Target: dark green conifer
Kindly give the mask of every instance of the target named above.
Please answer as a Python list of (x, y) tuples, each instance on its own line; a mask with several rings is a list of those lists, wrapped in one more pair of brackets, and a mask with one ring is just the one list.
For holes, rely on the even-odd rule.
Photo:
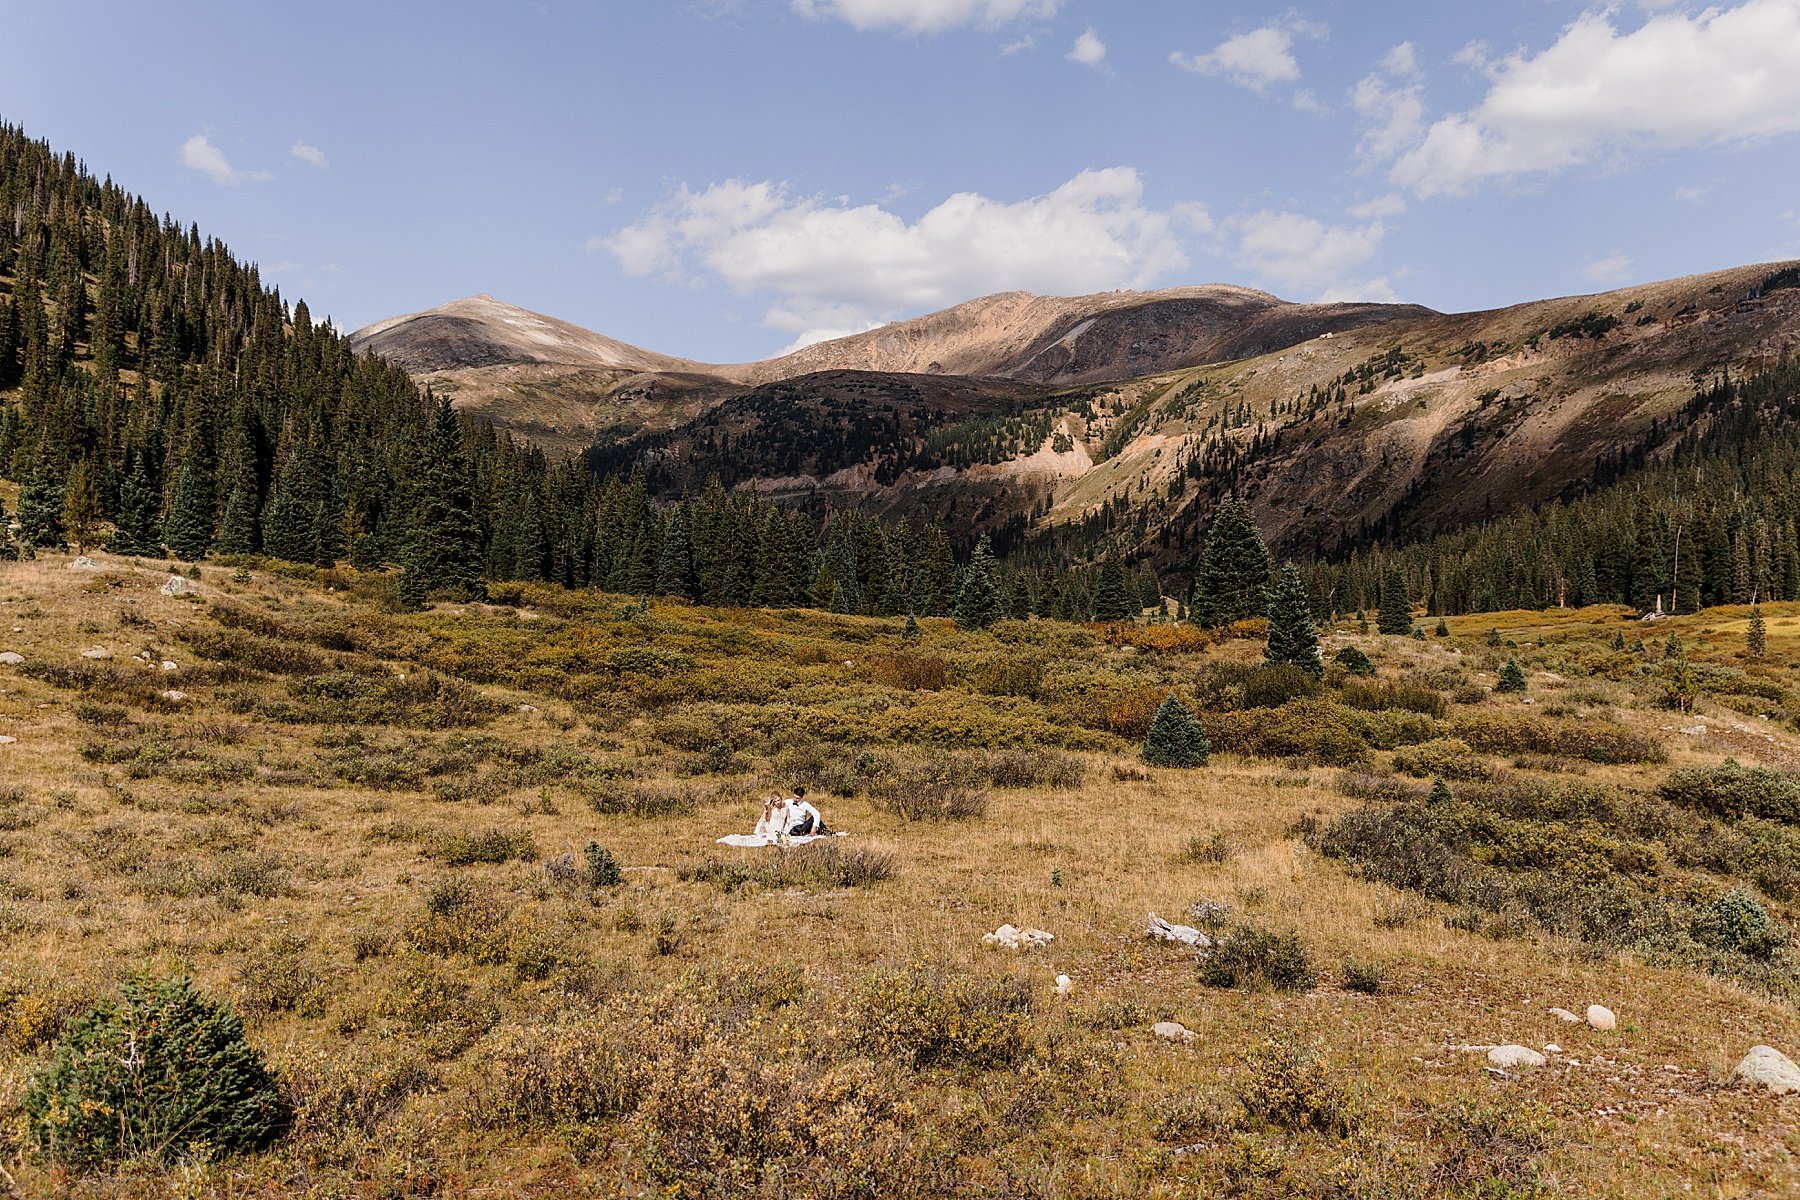
[(197, 460), (184, 465), (176, 480), (176, 485), (164, 523), (163, 539), (177, 557), (190, 561), (196, 561), (204, 557), (211, 543), (213, 523), (210, 472)]
[(1285, 566), (1267, 601), (1269, 632), (1264, 658), (1271, 664), (1290, 663), (1315, 678), (1323, 677), (1323, 669), (1318, 638), (1304, 583), (1297, 566), (1290, 563)]
[(1128, 593), (1126, 576), (1123, 567), (1117, 559), (1110, 556), (1103, 561), (1099, 571), (1093, 599), (1095, 620), (1108, 622), (1121, 621), (1136, 615), (1139, 607)]
[(958, 625), (967, 628), (985, 629), (1005, 617), (1005, 606), (998, 585), (996, 568), (988, 538), (984, 535), (978, 543), (964, 574), (955, 605), (955, 617)]
[(1376, 627), (1381, 634), (1402, 636), (1410, 634), (1413, 626), (1411, 603), (1399, 562), (1395, 560), (1386, 574), (1381, 591)]
[(1509, 657), (1506, 663), (1501, 670), (1494, 691), (1501, 693), (1523, 693), (1527, 687), (1527, 680), (1516, 658)]
[(1226, 496), (1208, 529), (1193, 594), (1192, 611), (1197, 623), (1216, 626), (1262, 615), (1271, 576), (1270, 555), (1255, 526), (1247, 505), (1234, 494)]
[(1156, 766), (1181, 767), (1205, 766), (1210, 756), (1211, 745), (1202, 725), (1172, 693), (1160, 706), (1150, 726), (1142, 752), (1143, 761)]
[(1767, 655), (1767, 633), (1766, 624), (1760, 606), (1752, 605), (1747, 635), (1747, 648), (1751, 656), (1760, 659)]

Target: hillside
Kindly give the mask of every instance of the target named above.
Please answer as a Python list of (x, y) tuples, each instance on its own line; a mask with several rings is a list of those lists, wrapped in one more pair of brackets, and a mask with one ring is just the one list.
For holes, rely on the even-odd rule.
[[(713, 1194), (721, 1178), (769, 1196), (991, 1197), (1021, 1178), (1082, 1179), (1095, 1196), (1312, 1195), (1669, 1195), (1704, 1177), (1726, 1195), (1785, 1195), (1800, 1185), (1788, 1103), (1727, 1078), (1750, 1045), (1800, 1049), (1791, 929), (1800, 846), (1791, 822), (1709, 810), (1707, 779), (1778, 799), (1791, 775), (1732, 775), (1724, 757), (1790, 770), (1800, 762), (1790, 671), (1800, 647), (1800, 607), (1771, 607), (1769, 661), (1741, 660), (1743, 610), (1718, 610), (1659, 625), (1650, 647), (1610, 648), (1642, 628), (1621, 610), (1469, 617), (1429, 643), (1329, 631), (1326, 649), (1363, 648), (1376, 672), (1298, 688), (1253, 670), (1261, 645), (1013, 621), (981, 634), (930, 619), (910, 642), (897, 620), (701, 608), (539, 586), (498, 590), (494, 602), (395, 614), (385, 581), (349, 571), (198, 569), (186, 597), (162, 594), (166, 573), (103, 554), (90, 570), (55, 555), (0, 571), (7, 664), (0, 664), (0, 930), (0, 1165), (25, 1196), (73, 1187), (118, 1197), (325, 1194), (565, 1196), (599, 1178), (620, 1195)], [(294, 1118), (264, 1153), (69, 1171), (26, 1148), (19, 1097), (74, 1017), (133, 970), (182, 971), (241, 1012)], [(845, 838), (820, 850), (731, 850), (714, 839), (750, 828), (761, 796), (802, 783)], [(1171, 688), (1197, 710), (1216, 747), (1205, 769), (1146, 768), (1135, 754), (1153, 709)], [(1678, 634), (1706, 687), (1695, 715), (1659, 708), (1664, 638)], [(1227, 948), (1203, 954), (1142, 936), (1148, 911), (1202, 925)], [(1003, 922), (1054, 933), (1048, 947), (1010, 951), (982, 943)], [(1491, 1068), (1487, 1048), (1506, 1042), (1543, 1054), (1544, 1066)], [(1524, 662), (1530, 690), (1511, 698), (1490, 689), (1508, 654)], [(1719, 925), (1716, 912), (1772, 915), (1780, 949), (1743, 923)], [(1608, 1031), (1556, 1017), (1594, 1002), (1618, 1014)], [(1454, 798), (1425, 804), (1430, 774), (1449, 777)], [(590, 874), (591, 844), (624, 870)], [(788, 1136), (797, 1111), (816, 1141)]]

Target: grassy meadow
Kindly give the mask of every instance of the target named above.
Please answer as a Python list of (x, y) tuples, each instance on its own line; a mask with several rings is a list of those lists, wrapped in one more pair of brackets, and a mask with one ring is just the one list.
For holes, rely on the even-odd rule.
[[(1782, 1196), (1800, 1191), (1800, 1102), (1727, 1083), (1733, 1064), (1758, 1042), (1800, 1055), (1800, 973), (1787, 932), (1800, 914), (1800, 605), (1768, 606), (1768, 656), (1745, 656), (1748, 610), (1722, 609), (1645, 625), (1611, 609), (1451, 618), (1448, 638), (1326, 632), (1326, 656), (1357, 646), (1374, 673), (1330, 669), (1323, 684), (1259, 667), (1261, 642), (1163, 626), (1123, 630), (1009, 621), (986, 633), (810, 612), (725, 611), (543, 587), (496, 586), (490, 602), (399, 612), (390, 578), (203, 563), (188, 595), (164, 595), (165, 568), (100, 555), (90, 571), (60, 556), (0, 566), (1, 684), (0, 865), (0, 1188), (25, 1196), (1474, 1197)], [(280, 1080), (286, 1133), (261, 1152), (226, 1156), (175, 1138), (165, 1154), (88, 1164), (43, 1151), (25, 1097), (79, 1013), (140, 974), (185, 976), (234, 1007)], [(800, 850), (732, 850), (714, 840), (752, 827), (764, 795), (800, 783), (846, 837)], [(1147, 768), (1137, 752), (1157, 706), (1173, 692), (1201, 718), (1215, 751), (1200, 769)], [(1203, 926), (1224, 948), (1206, 955), (1144, 937), (1146, 913)], [(1538, 1069), (1493, 1072), (1481, 1050), (1505, 1042), (1558, 1047)], [(1700, 696), (1690, 713), (1667, 704), (1674, 633)], [(1051, 945), (1014, 951), (982, 944), (1002, 922), (1051, 931)], [(1595, 1003), (1618, 1013), (1607, 1033), (1550, 1014)], [(1492, 691), (1509, 656), (1526, 669), (1524, 693)], [(1162, 1020), (1185, 1024), (1192, 1040), (1153, 1035)]]

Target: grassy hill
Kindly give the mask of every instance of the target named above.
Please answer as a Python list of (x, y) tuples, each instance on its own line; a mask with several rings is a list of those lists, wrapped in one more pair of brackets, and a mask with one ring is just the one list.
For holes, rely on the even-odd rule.
[[(823, 613), (712, 610), (541, 587), (496, 586), (491, 603), (396, 613), (387, 581), (354, 573), (203, 564), (188, 596), (163, 595), (164, 571), (103, 555), (92, 571), (55, 556), (0, 568), (0, 697), (0, 1033), (0, 1163), (23, 1195), (366, 1195), (1301, 1196), (1787, 1194), (1800, 1184), (1793, 1104), (1725, 1081), (1751, 1044), (1800, 1052), (1799, 977), (1787, 934), (1800, 908), (1800, 829), (1780, 806), (1800, 762), (1800, 605), (1769, 606), (1769, 657), (1743, 658), (1746, 611), (1723, 608), (1646, 626), (1612, 609), (1461, 617), (1426, 642), (1331, 632), (1326, 651), (1366, 650), (1372, 677), (1332, 669), (1323, 685), (1255, 668), (1261, 644), (1185, 630), (1004, 623), (988, 634)], [(288, 1133), (264, 1154), (66, 1176), (31, 1152), (19, 1101), (76, 1015), (138, 970), (186, 973), (239, 1010), (294, 1107)], [(804, 783), (845, 838), (803, 851), (730, 851), (714, 839), (750, 829), (762, 795)], [(1208, 768), (1149, 769), (1135, 755), (1154, 708), (1172, 691), (1197, 710), (1216, 748)], [(1146, 912), (1203, 924), (1230, 949), (1204, 955), (1143, 937)], [(1760, 943), (1714, 919), (1733, 890), (1785, 928)], [(1697, 713), (1663, 707), (1673, 632), (1701, 689)], [(1548, 1051), (1546, 1067), (1496, 1074), (1476, 1047), (1515, 1041)], [(981, 942), (1003, 921), (1054, 932), (1050, 946), (1011, 952)], [(1617, 1030), (1562, 1023), (1549, 1009), (1614, 1008)], [(592, 884), (590, 842), (622, 864), (622, 883)], [(1491, 690), (1509, 656), (1526, 668), (1524, 694)], [(1171, 1042), (1150, 1031), (1168, 1019), (1199, 1036)]]

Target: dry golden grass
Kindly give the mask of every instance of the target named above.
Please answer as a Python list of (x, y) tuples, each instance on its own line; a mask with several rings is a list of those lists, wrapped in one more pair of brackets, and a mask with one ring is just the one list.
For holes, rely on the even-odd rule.
[[(763, 743), (745, 738), (746, 774), (676, 778), (690, 760), (657, 736), (683, 709), (640, 712), (539, 690), (481, 686), (504, 710), (472, 733), (522, 751), (575, 751), (644, 785), (692, 790), (675, 810), (651, 818), (596, 813), (586, 784), (523, 778), (469, 800), (345, 785), (327, 766), (378, 747), (446, 747), (454, 731), (370, 728), (362, 747), (320, 746), (325, 726), (282, 722), (247, 702), (287, 694), (280, 679), (214, 671), (184, 643), (220, 599), (295, 624), (338, 617), (382, 631), (379, 655), (346, 652), (346, 661), (408, 674), (463, 646), (457, 623), (494, 620), (523, 639), (609, 638), (618, 598), (396, 618), (358, 592), (207, 565), (192, 600), (159, 595), (165, 573), (102, 557), (102, 572), (72, 572), (60, 558), (0, 566), (0, 645), (37, 664), (80, 665), (82, 649), (108, 649), (125, 697), (78, 693), (0, 666), (0, 787), (12, 790), (0, 814), (0, 986), (38, 999), (0, 1010), (1, 1122), (45, 1051), (25, 1025), (42, 1008), (45, 1030), (134, 970), (183, 971), (247, 1011), (254, 1038), (291, 1080), (363, 1079), (415, 1063), (421, 1075), (364, 1123), (301, 1128), (270, 1154), (222, 1163), (135, 1167), (108, 1179), (67, 1180), (34, 1160), (17, 1128), (0, 1135), (0, 1160), (24, 1194), (203, 1195), (371, 1194), (650, 1195), (643, 1126), (686, 1092), (654, 1075), (637, 1116), (567, 1126), (482, 1124), (483, 1057), (515, 1026), (564, 1019), (617, 1021), (703, 979), (707, 1004), (764, 1006), (746, 1039), (832, 1033), (833, 1064), (815, 1079), (800, 1050), (770, 1049), (795, 1096), (852, 1095), (841, 1072), (875, 1071), (907, 1111), (884, 1114), (912, 1145), (944, 1151), (916, 1194), (1083, 1196), (1313, 1195), (1337, 1177), (1348, 1195), (1453, 1194), (1464, 1185), (1444, 1163), (1458, 1103), (1554, 1125), (1519, 1196), (1787, 1195), (1800, 1190), (1797, 1103), (1723, 1085), (1734, 1062), (1756, 1042), (1800, 1052), (1800, 1020), (1791, 1008), (1715, 978), (1530, 938), (1493, 939), (1444, 927), (1448, 909), (1364, 882), (1307, 849), (1296, 830), (1350, 809), (1331, 768), (1220, 758), (1203, 771), (1134, 770), (1129, 746), (1083, 753), (1087, 781), (1077, 789), (996, 789), (978, 821), (907, 824), (854, 795), (817, 797), (848, 845), (893, 853), (894, 875), (869, 887), (772, 889), (682, 878), (705, 860), (766, 861), (713, 842), (754, 822), (759, 796), (784, 783)], [(860, 1060), (850, 1050), (856, 995), (873, 969), (910, 964), (972, 979), (1018, 976), (1035, 996), (1030, 1035), (1047, 1048), (1027, 1064), (978, 1075)], [(1198, 983), (1193, 954), (1142, 937), (1146, 911), (1178, 920), (1200, 899), (1225, 902), (1259, 925), (1302, 933), (1321, 971), (1318, 989), (1292, 994), (1212, 990)], [(1250, 1050), (1271, 1033), (1316, 1049), (1365, 1114), (1353, 1137), (1176, 1119), (1183, 1111), (1232, 1105)], [(665, 607), (666, 619), (812, 680), (896, 644), (884, 624), (809, 614), (725, 614)], [(1594, 611), (1454, 618), (1452, 642), (1360, 638), (1384, 673), (1495, 670), (1487, 629), (1519, 642), (1611, 638), (1618, 614)], [(1718, 746), (1672, 732), (1673, 714), (1636, 708), (1632, 680), (1565, 680), (1533, 669), (1532, 704), (1490, 698), (1476, 708), (1527, 713), (1558, 702), (1655, 732), (1676, 762), (1718, 762)], [(430, 850), (442, 833), (529, 833), (535, 859), (450, 868)], [(1697, 655), (1728, 661), (1743, 621), (1728, 609), (1641, 628), (1658, 642), (1675, 629)], [(622, 886), (597, 891), (552, 880), (541, 861), (604, 844), (627, 868)], [(1511, 1081), (1486, 1074), (1483, 1055), (1454, 1047), (1512, 1041), (1563, 1046), (1550, 1067)], [(1149, 656), (1094, 647), (1096, 666), (1191, 687), (1194, 655)], [(421, 935), (433, 890), (456, 879), (481, 898), (464, 928)], [(151, 738), (180, 744), (176, 768), (139, 771), (81, 748)], [(1772, 761), (1794, 751), (1793, 730), (1708, 704), (1715, 725), (1747, 724)], [(1054, 945), (1020, 953), (983, 947), (980, 936), (1004, 922), (1052, 930)], [(1769, 606), (1772, 669), (1796, 660), (1800, 606)], [(1596, 1002), (1620, 1013), (1612, 1034), (1560, 1023), (1546, 1010)], [(984, 639), (931, 623), (926, 642), (952, 658), (991, 651)], [(1666, 766), (1592, 766), (1586, 777), (1652, 787)], [(1376, 964), (1385, 985), (1371, 996), (1344, 987), (1344, 962)], [(1223, 863), (1186, 861), (1188, 839), (1220, 834), (1232, 850)], [(1176, 1019), (1200, 1035), (1189, 1045), (1158, 1040), (1149, 1024)], [(1256, 647), (1234, 642), (1199, 658), (1253, 658)], [(1112, 1080), (1102, 1101), (1069, 1098), (1102, 1076)], [(765, 1194), (861, 1194), (770, 1183)], [(480, 950), (409, 951), (447, 936)], [(150, 704), (168, 686), (188, 698)]]

